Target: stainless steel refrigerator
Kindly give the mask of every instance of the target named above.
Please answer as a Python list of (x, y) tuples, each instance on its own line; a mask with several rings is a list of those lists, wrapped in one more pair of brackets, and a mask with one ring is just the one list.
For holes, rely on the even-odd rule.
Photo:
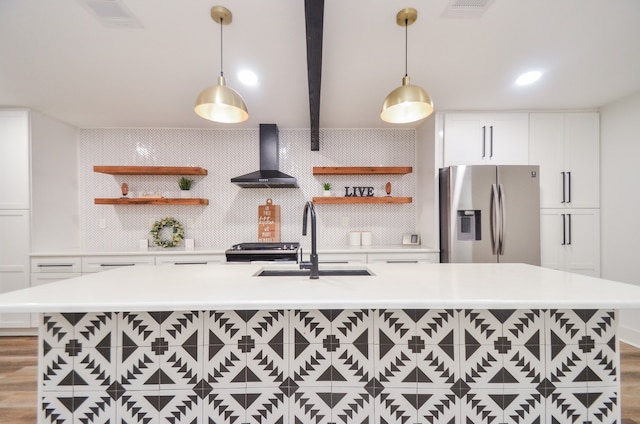
[(440, 252), (441, 262), (465, 263), (514, 262), (540, 265), (540, 222), (539, 167), (524, 165), (473, 165), (471, 166), (453, 166), (440, 169)]

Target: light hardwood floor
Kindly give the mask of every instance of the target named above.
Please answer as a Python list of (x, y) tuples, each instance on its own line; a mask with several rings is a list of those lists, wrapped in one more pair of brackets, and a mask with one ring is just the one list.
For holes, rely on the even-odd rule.
[[(15, 424), (32, 424), (36, 422), (37, 388), (37, 337), (0, 337), (0, 422)], [(622, 424), (640, 424), (640, 350), (622, 342), (621, 346), (622, 398)]]

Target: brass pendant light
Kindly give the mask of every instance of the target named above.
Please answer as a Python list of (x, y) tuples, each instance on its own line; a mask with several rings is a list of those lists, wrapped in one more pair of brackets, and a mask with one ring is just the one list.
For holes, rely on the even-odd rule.
[(222, 6), (214, 6), (211, 10), (211, 16), (214, 21), (220, 24), (221, 31), (220, 40), (221, 45), (220, 52), (220, 56), (221, 70), (218, 79), (218, 85), (209, 87), (203, 90), (197, 98), (194, 110), (196, 114), (205, 119), (216, 122), (225, 123), (239, 123), (247, 120), (249, 115), (246, 105), (241, 95), (231, 88), (226, 85), (226, 81), (223, 74), (222, 47), (222, 26), (230, 24), (232, 20), (232, 14), (228, 9)]
[(410, 79), (407, 72), (407, 28), (417, 20), (417, 11), (413, 8), (407, 8), (398, 12), (396, 19), (397, 24), (405, 27), (405, 75), (402, 80), (402, 85), (391, 92), (386, 98), (383, 104), (380, 116), (382, 120), (391, 123), (408, 123), (417, 121), (428, 117), (433, 111), (433, 103), (429, 95), (425, 90), (418, 86), (410, 84)]

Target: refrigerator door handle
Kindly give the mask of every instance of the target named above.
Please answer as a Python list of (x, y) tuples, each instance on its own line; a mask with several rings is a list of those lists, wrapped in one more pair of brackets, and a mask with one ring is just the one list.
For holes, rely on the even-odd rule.
[(561, 214), (562, 222), (562, 238), (563, 240), (561, 244), (562, 246), (566, 245), (566, 221), (565, 214)]
[(491, 217), (490, 221), (491, 231), (491, 240), (492, 254), (498, 255), (499, 244), (498, 231), (499, 224), (498, 220), (499, 216), (499, 198), (498, 189), (496, 184), (492, 184), (491, 201)]
[(499, 184), (498, 188), (500, 213), (498, 241), (498, 251), (499, 255), (504, 255), (505, 243), (506, 243), (505, 238), (506, 218), (507, 214), (506, 207), (506, 194), (504, 189), (503, 184)]
[(486, 126), (483, 126), (482, 129), (482, 159), (484, 159), (486, 155)]
[(561, 171), (562, 183), (562, 199), (561, 203), (565, 203), (566, 195), (566, 182), (565, 184), (566, 176), (565, 178), (566, 173), (563, 171), (562, 173)]

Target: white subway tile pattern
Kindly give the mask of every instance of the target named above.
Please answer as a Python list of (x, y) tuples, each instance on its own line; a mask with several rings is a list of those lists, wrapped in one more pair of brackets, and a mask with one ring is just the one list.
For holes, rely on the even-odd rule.
[[(154, 222), (165, 217), (174, 217), (185, 226), (185, 238), (194, 238), (196, 247), (226, 248), (238, 242), (258, 241), (257, 220), (258, 206), (265, 203), (268, 197), (281, 207), (281, 227), (282, 241), (301, 241), (304, 248), (309, 248), (309, 239), (301, 236), (303, 204), (314, 196), (322, 196), (322, 182), (331, 182), (335, 196), (344, 196), (345, 186), (373, 186), (377, 195), (383, 195), (386, 182), (391, 182), (393, 196), (415, 196), (416, 174), (375, 176), (313, 176), (312, 166), (415, 166), (416, 134), (412, 129), (324, 129), (320, 131), (320, 152), (310, 151), (310, 134), (308, 129), (280, 129), (280, 170), (296, 177), (300, 187), (295, 189), (241, 189), (228, 181), (233, 177), (257, 170), (259, 166), (259, 129), (81, 129), (79, 133), (80, 192), (82, 248), (93, 250), (136, 249), (141, 239), (150, 239), (149, 230)], [(403, 233), (415, 231), (416, 209), (413, 203), (401, 205), (317, 205), (318, 221), (318, 242), (321, 247), (347, 246), (349, 231), (372, 231), (374, 245), (400, 244)], [(137, 197), (140, 192), (159, 192), (168, 197), (179, 197), (178, 176), (115, 176), (93, 172), (93, 165), (148, 166), (198, 166), (208, 169), (208, 176), (194, 176), (193, 197), (209, 198), (209, 206), (129, 205), (94, 205), (94, 198), (121, 196), (120, 187), (124, 181), (129, 185), (130, 196)], [(348, 217), (349, 226), (343, 226), (343, 217)], [(103, 218), (106, 226), (103, 230), (98, 225)]]

